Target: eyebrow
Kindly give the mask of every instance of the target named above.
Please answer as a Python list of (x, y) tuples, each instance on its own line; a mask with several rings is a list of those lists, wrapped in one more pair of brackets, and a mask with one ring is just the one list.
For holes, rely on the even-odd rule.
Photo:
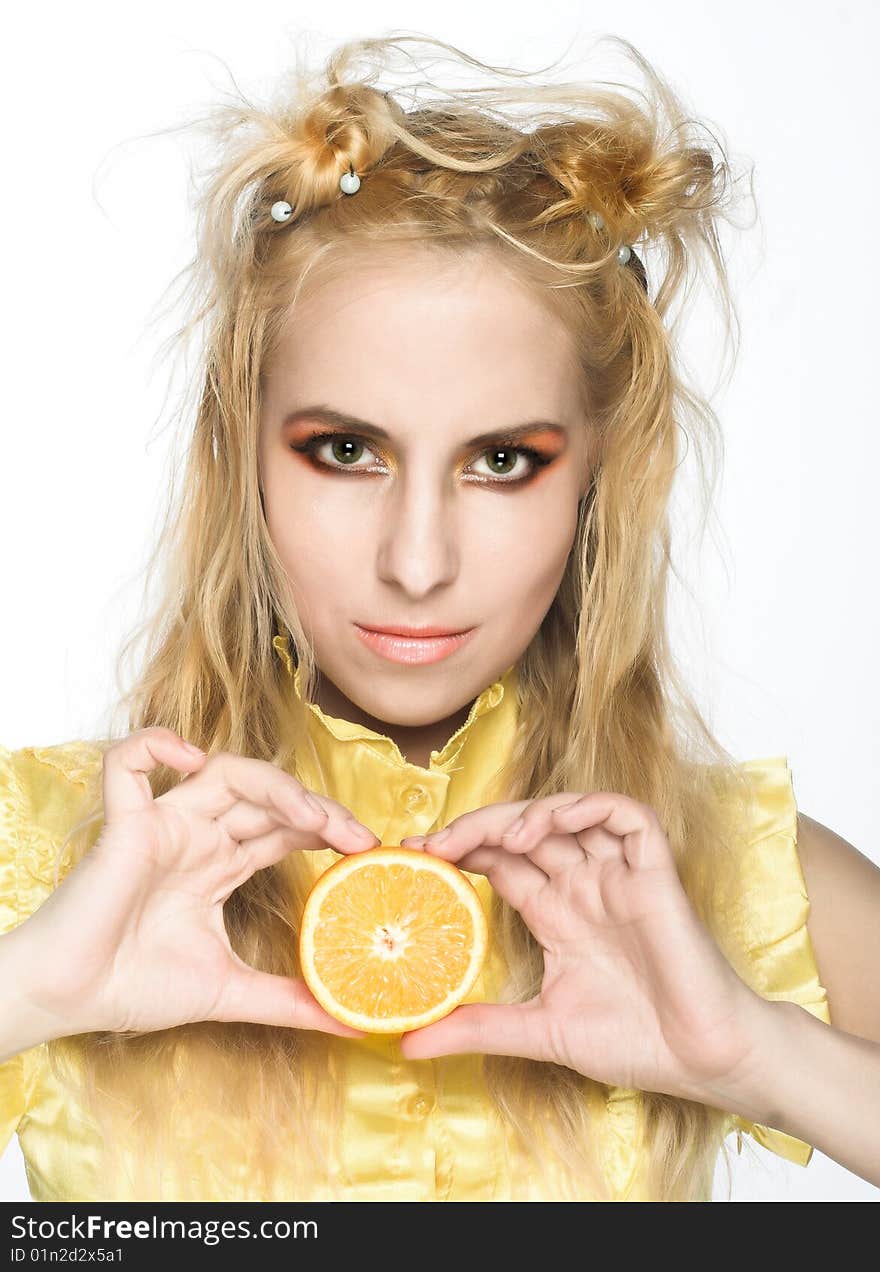
[[(286, 415), (282, 424), (286, 426), (306, 418), (319, 420), (327, 424), (385, 440), (392, 440), (388, 431), (373, 423), (323, 405), (314, 405), (298, 409)], [(552, 431), (565, 437), (566, 429), (557, 422), (539, 419), (512, 426), (501, 426), (494, 430), (477, 435), (464, 443), (467, 448), (489, 443), (502, 437), (511, 441), (525, 437), (540, 431)]]

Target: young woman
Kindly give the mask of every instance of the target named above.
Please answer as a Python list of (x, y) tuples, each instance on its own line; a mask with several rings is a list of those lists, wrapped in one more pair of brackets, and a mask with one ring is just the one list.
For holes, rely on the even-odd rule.
[[(384, 60), (419, 53), (409, 37), (351, 42), (267, 109), (236, 102), (215, 116), (224, 151), (204, 187), (188, 334), (204, 333), (200, 395), (178, 511), (160, 545), (168, 580), (123, 737), (1, 751), (0, 1131), (19, 1135), (33, 1197), (44, 1200), (171, 1199), (707, 1199), (729, 1131), (805, 1165), (815, 1145), (864, 1178), (880, 1182), (880, 1009), (868, 973), (880, 963), (880, 870), (830, 830), (798, 812), (785, 756), (735, 761), (715, 740), (688, 694), (668, 645), (664, 599), (672, 551), (667, 509), (684, 438), (706, 457), (717, 439), (714, 413), (680, 376), (670, 318), (693, 271), (708, 266), (728, 325), (733, 311), (716, 229), (734, 190), (729, 162), (635, 49), (624, 45), (647, 84), (641, 96), (598, 83), (553, 85), (487, 68), (440, 41), (423, 45), (495, 73), (498, 83), (406, 106), (378, 85)], [(362, 1035), (327, 1016), (299, 979), (295, 940), (305, 894), (331, 862), (379, 843), (422, 846), (469, 871), (491, 917), (491, 956), (469, 1000), (440, 1022), (401, 1037)]]

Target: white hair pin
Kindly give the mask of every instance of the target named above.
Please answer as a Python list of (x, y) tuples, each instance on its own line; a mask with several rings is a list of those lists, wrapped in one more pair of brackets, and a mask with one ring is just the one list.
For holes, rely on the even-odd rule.
[[(361, 185), (360, 177), (354, 172), (353, 165), (349, 164), (349, 172), (341, 174), (339, 185), (343, 193), (350, 195), (357, 192)], [(273, 204), (269, 212), (276, 222), (283, 223), (289, 219), (292, 213), (292, 206), (286, 200), (279, 200)]]
[(361, 182), (359, 176), (355, 173), (352, 165), (350, 163), (349, 168), (349, 172), (343, 174), (340, 178), (339, 184), (342, 191), (346, 194), (350, 195), (356, 193), (360, 187)]
[[(342, 192), (348, 195), (356, 193), (359, 189), (361, 184), (360, 177), (354, 172), (353, 165), (349, 164), (349, 171), (341, 175), (339, 185)], [(274, 203), (271, 208), (271, 216), (277, 222), (282, 223), (287, 221), (292, 213), (292, 207), (289, 202), (281, 200)], [(631, 247), (624, 243), (617, 250), (617, 260), (622, 265), (628, 264), (632, 254)], [(599, 213), (591, 212), (587, 216), (596, 230), (602, 230), (606, 227), (604, 220)]]
[[(626, 244), (622, 244), (617, 250), (617, 260), (622, 265), (627, 265), (632, 255), (632, 250), (630, 246)], [(605, 229), (605, 222), (603, 217), (598, 213), (592, 211), (588, 213), (588, 219), (595, 229), (601, 231)]]

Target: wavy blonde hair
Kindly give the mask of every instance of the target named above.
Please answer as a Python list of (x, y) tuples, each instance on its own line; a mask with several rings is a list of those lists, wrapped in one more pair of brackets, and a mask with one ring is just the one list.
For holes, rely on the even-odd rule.
[[(262, 373), (300, 294), (350, 263), (355, 251), (491, 255), (565, 321), (577, 353), (597, 460), (559, 592), (520, 662), (520, 718), (504, 788), (509, 799), (535, 798), (564, 790), (613, 789), (653, 806), (666, 830), (682, 881), (700, 915), (743, 976), (747, 964), (717, 919), (736, 884), (737, 851), (747, 784), (695, 706), (669, 648), (666, 609), (671, 553), (668, 506), (683, 439), (695, 447), (706, 513), (718, 473), (720, 430), (708, 401), (687, 384), (678, 363), (676, 309), (699, 276), (708, 279), (728, 342), (738, 329), (717, 226), (733, 209), (734, 171), (718, 137), (689, 116), (672, 90), (629, 42), (605, 36), (643, 78), (644, 88), (584, 79), (560, 83), (478, 61), (444, 41), (395, 34), (341, 44), (319, 73), (299, 63), (268, 106), (239, 95), (205, 117), (220, 158), (202, 178), (197, 253), (181, 275), (188, 316), (171, 339), (176, 348), (201, 335), (198, 392), (182, 487), (172, 498), (149, 568), (165, 567), (161, 602), (123, 649), (146, 637), (143, 670), (126, 695), (127, 729), (164, 725), (213, 753), (223, 749), (292, 768), (309, 741), (306, 714), (271, 643), (277, 631), (288, 631), (308, 699), (315, 689), (316, 663), (263, 515), (256, 462)], [(199, 1135), (236, 1127), (257, 1147), (250, 1197), (279, 1197), (293, 1144), (306, 1178), (326, 1172), (323, 1138), (339, 1117), (341, 1095), (326, 1034), (243, 1023), (200, 1022), (154, 1033), (92, 1033), (55, 1040), (49, 1047), (53, 1067), (105, 1130), (107, 1189), (142, 1198), (199, 1196), (183, 1175), (168, 1189), (162, 1178), (163, 1153), (198, 1152)], [(495, 1109), (531, 1153), (554, 1153), (572, 1180), (572, 1195), (609, 1196), (588, 1107), (610, 1089), (561, 1065), (486, 1055), (483, 1068)], [(722, 1111), (664, 1094), (643, 1093), (645, 1169), (656, 1199), (709, 1198), (723, 1134)], [(248, 879), (225, 903), (225, 921), (234, 951), (259, 970), (296, 977), (296, 928), (310, 878), (295, 854)], [(516, 911), (496, 895), (494, 922), (509, 970), (506, 1001), (526, 1001), (540, 991), (543, 966), (540, 947)], [(480, 73), (485, 83), (419, 95), (406, 107), (379, 80), (397, 64), (419, 67), (434, 55)], [(102, 817), (97, 772), (90, 810), (58, 848), (73, 864), (93, 843)], [(363, 181), (355, 199), (340, 194), (339, 177), (352, 167)], [(181, 775), (163, 768), (150, 777), (155, 795), (168, 791)], [(290, 221), (279, 225), (269, 213), (276, 199), (291, 203)], [(121, 1181), (120, 1146), (134, 1146)], [(622, 266), (616, 253), (623, 243), (634, 251)], [(194, 1140), (184, 1149), (184, 1112)]]

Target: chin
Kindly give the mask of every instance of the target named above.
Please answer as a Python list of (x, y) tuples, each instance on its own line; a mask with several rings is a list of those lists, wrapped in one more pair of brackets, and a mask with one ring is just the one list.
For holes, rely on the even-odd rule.
[(429, 725), (453, 715), (461, 710), (477, 696), (476, 692), (461, 701), (460, 685), (448, 687), (448, 692), (438, 691), (436, 686), (431, 690), (424, 690), (412, 684), (396, 686), (388, 692), (368, 699), (349, 697), (363, 710), (378, 720), (400, 727), (413, 728)]
[(364, 703), (362, 708), (379, 721), (402, 728), (418, 728), (435, 723), (452, 715), (462, 708), (464, 704), (456, 705), (455, 700), (442, 700), (435, 706), (419, 697), (414, 701), (411, 696), (404, 702), (396, 699), (392, 701), (387, 699), (378, 702), (373, 706)]

